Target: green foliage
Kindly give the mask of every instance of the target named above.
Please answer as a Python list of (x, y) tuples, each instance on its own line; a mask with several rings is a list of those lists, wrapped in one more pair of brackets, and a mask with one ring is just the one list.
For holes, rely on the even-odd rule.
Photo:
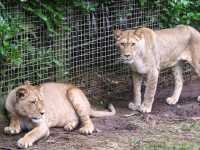
[(47, 29), (50, 33), (56, 33), (56, 30), (59, 30), (61, 23), (64, 19), (64, 12), (62, 8), (62, 7), (66, 5), (64, 2), (65, 1), (50, 1), (46, 0), (42, 1), (36, 0), (26, 1), (18, 0), (17, 2), (21, 5), (24, 10), (40, 18), (42, 22), (46, 25)]
[[(22, 58), (21, 54), (22, 46), (24, 41), (28, 42), (29, 41), (29, 37), (33, 37), (35, 38), (36, 36), (34, 32), (32, 32), (33, 26), (31, 23), (25, 23), (23, 19), (24, 18), (25, 18), (24, 14), (19, 14), (18, 12), (14, 13), (8, 13), (3, 3), (0, 3), (0, 9), (1, 7), (0, 14), (0, 63), (2, 64), (9, 63), (16, 66), (20, 65), (22, 62)], [(30, 47), (23, 47), (23, 49), (27, 49)]]
[[(77, 10), (81, 12), (82, 13), (87, 13), (94, 12), (100, 4), (108, 5), (111, 4), (111, 1), (106, 1), (104, 0), (93, 2), (82, 0), (67, 0), (69, 1), (63, 0), (51, 0), (53, 1), (47, 0), (40, 1), (38, 0), (18, 0), (17, 3), (21, 5), (24, 10), (34, 15), (38, 16), (41, 20), (46, 26), (48, 31), (51, 33), (56, 34), (61, 28), (61, 24), (64, 20), (65, 16), (64, 11), (65, 13), (65, 8), (68, 8), (68, 10), (72, 9), (73, 10)], [(66, 31), (70, 31), (70, 27), (66, 26)]]
[(144, 7), (148, 5), (152, 7), (157, 7), (161, 5), (160, 1), (162, 0), (139, 0), (139, 5), (140, 3), (141, 8), (146, 8)]
[[(33, 48), (33, 47), (29, 41), (30, 39), (37, 38), (37, 37), (34, 30), (35, 28), (34, 23), (24, 21), (24, 18), (26, 18), (25, 13), (22, 13), (16, 12), (16, 14), (12, 13), (7, 13), (6, 8), (17, 4), (15, 2), (11, 2), (9, 3), (0, 3), (0, 8), (2, 8), (0, 11), (0, 63), (2, 64), (9, 63), (19, 66), (17, 65), (22, 65), (23, 57), (23, 53), (20, 51), (26, 50), (30, 52)], [(52, 23), (51, 16), (57, 18), (57, 21), (61, 20), (62, 16), (63, 15), (56, 13), (58, 12), (54, 12), (53, 8), (42, 3), (41, 5), (47, 9), (42, 10), (41, 8), (37, 7), (36, 6), (36, 1), (35, 4), (31, 1), (29, 6), (28, 4), (24, 4), (23, 7), (25, 11), (29, 10), (29, 12), (32, 12), (34, 16), (35, 15), (39, 17), (46, 25), (48, 30), (52, 33), (55, 33), (54, 28), (55, 24), (53, 23), (62, 24), (55, 21), (56, 22)], [(52, 64), (60, 65), (58, 61), (52, 58), (48, 61)], [(55, 14), (54, 16), (43, 12), (47, 11), (47, 10), (53, 14)], [(35, 59), (36, 63), (38, 61), (36, 57)], [(25, 3), (25, 1), (22, 2), (20, 1), (17, 2), (24, 3)], [(31, 8), (35, 6), (35, 9)]]
[[(39, 17), (46, 26), (48, 31), (51, 33), (55, 34), (60, 31), (62, 21), (64, 21), (65, 15), (64, 13), (66, 9), (71, 10), (79, 11), (81, 13), (90, 13), (96, 11), (97, 7), (98, 7), (101, 5), (105, 5), (107, 6), (112, 4), (112, 0), (107, 1), (105, 0), (94, 1), (80, 0), (50, 0), (41, 0), (43, 1), (37, 0), (17, 0), (17, 3), (21, 5), (25, 11), (27, 11)], [(70, 31), (71, 30), (70, 27), (66, 26), (65, 28), (66, 31)]]
[[(140, 0), (139, 2), (141, 7), (144, 8), (148, 5), (151, 6), (155, 7), (159, 7), (161, 8), (160, 27), (162, 28), (166, 28), (173, 27), (179, 24), (181, 24), (190, 25), (200, 29), (200, 6), (200, 0), (158, 0)], [(160, 5), (161, 4), (163, 5)]]
[(200, 0), (171, 0), (167, 1), (163, 1), (163, 6), (162, 4), (163, 10), (161, 18), (161, 27), (172, 27), (179, 24), (185, 24), (194, 26), (198, 28), (200, 27), (199, 25), (200, 23)]
[(98, 3), (92, 2), (87, 2), (83, 0), (74, 0), (76, 1), (73, 0), (71, 2), (70, 0), (70, 5), (71, 7), (79, 9), (80, 11), (85, 13), (94, 12), (96, 9), (98, 5)]
[(10, 16), (4, 17), (1, 12), (0, 17), (0, 62), (12, 63), (17, 65), (21, 63), (21, 58), (20, 54), (18, 50), (18, 43), (13, 41), (15, 40), (14, 39), (19, 32), (23, 31), (23, 28), (22, 28), (11, 19), (8, 17)]

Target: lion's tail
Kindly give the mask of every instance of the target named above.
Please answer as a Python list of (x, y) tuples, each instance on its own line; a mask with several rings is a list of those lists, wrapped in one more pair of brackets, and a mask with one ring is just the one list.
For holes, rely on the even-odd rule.
[(108, 106), (108, 110), (110, 111), (99, 111), (91, 109), (91, 115), (90, 113), (91, 117), (97, 117), (112, 116), (116, 114), (116, 112), (115, 107), (111, 104), (109, 104)]

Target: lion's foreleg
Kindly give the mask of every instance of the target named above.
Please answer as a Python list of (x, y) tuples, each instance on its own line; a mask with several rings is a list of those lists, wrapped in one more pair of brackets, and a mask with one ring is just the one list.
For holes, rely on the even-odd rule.
[(178, 102), (183, 86), (183, 82), (182, 69), (179, 63), (178, 65), (174, 67), (172, 71), (173, 71), (173, 73), (175, 81), (175, 86), (174, 91), (172, 96), (167, 98), (166, 100), (168, 104), (176, 104)]
[(19, 134), (21, 132), (20, 121), (19, 117), (16, 115), (11, 115), (10, 120), (10, 122), (9, 126), (4, 128), (4, 132), (7, 134)]
[(153, 103), (156, 90), (158, 80), (159, 72), (157, 69), (154, 69), (150, 71), (147, 75), (146, 90), (145, 88), (144, 100), (140, 108), (141, 111), (145, 113), (147, 113), (151, 112), (152, 107)]
[(49, 129), (45, 123), (40, 124), (39, 126), (37, 126), (31, 130), (31, 131), (26, 134), (25, 135), (25, 136), (18, 140), (17, 145), (20, 148), (26, 148), (32, 146), (33, 143), (41, 138), (49, 135)]
[(141, 103), (141, 90), (142, 80), (142, 76), (140, 74), (133, 72), (132, 75), (133, 87), (134, 101), (129, 103), (129, 109), (134, 110), (136, 110), (140, 107)]

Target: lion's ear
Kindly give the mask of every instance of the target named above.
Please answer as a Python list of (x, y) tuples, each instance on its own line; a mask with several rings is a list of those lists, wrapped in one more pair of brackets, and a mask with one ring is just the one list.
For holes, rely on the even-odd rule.
[(40, 95), (40, 98), (44, 97), (44, 87), (42, 86), (38, 86), (39, 91)]
[(122, 34), (123, 31), (119, 29), (117, 29), (113, 31), (115, 39), (119, 39)]
[(23, 98), (28, 94), (28, 90), (26, 88), (22, 87), (22, 88), (17, 89), (16, 94), (16, 98), (19, 99)]
[(137, 36), (139, 40), (144, 39), (144, 34), (142, 33), (140, 34), (137, 35)]
[(31, 85), (32, 84), (31, 81), (28, 80), (23, 83), (26, 85)]
[(142, 29), (141, 31), (141, 28), (137, 28), (139, 29), (135, 30), (134, 34), (137, 38), (137, 40), (140, 40), (144, 38), (144, 34)]

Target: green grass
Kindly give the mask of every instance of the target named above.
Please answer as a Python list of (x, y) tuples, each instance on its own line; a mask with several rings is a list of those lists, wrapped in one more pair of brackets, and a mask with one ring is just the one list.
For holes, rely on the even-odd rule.
[(199, 144), (185, 141), (181, 142), (173, 143), (168, 142), (158, 143), (152, 143), (144, 144), (144, 150), (198, 150), (200, 149), (200, 145)]
[(180, 124), (180, 129), (183, 131), (187, 131), (196, 132), (200, 131), (200, 121), (196, 121), (194, 122), (184, 122)]
[(138, 140), (134, 140), (132, 143), (133, 148), (136, 150), (200, 150), (200, 144), (189, 141), (175, 141), (177, 140), (171, 141), (167, 141), (167, 140), (164, 142), (157, 141), (145, 142)]

